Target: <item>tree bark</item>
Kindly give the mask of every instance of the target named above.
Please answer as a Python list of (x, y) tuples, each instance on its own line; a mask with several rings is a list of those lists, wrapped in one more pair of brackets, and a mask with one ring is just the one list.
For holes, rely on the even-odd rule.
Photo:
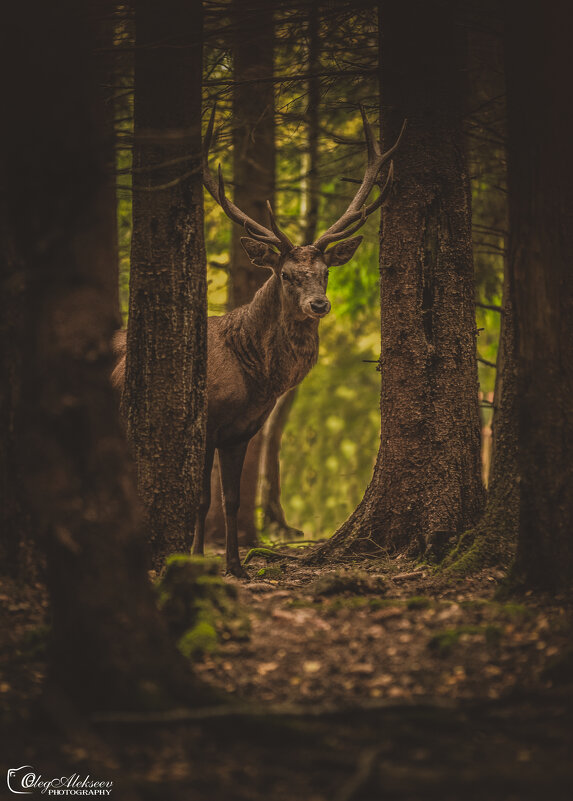
[(203, 471), (205, 429), (206, 323), (206, 267), (203, 234), (202, 180), (200, 167), (201, 135), (202, 6), (199, 1), (170, 0), (160, 6), (150, 0), (138, 0), (136, 9), (135, 112), (133, 175), (133, 227), (131, 257), (130, 300), (124, 402), (128, 435), (137, 463), (139, 493), (146, 507), (154, 565), (160, 567), (166, 555), (190, 548)]
[(25, 285), (23, 267), (13, 239), (13, 234), (8, 225), (10, 200), (4, 192), (0, 202), (0, 241), (2, 245), (2, 279), (0, 297), (0, 523), (0, 574), (25, 577), (28, 581), (32, 578), (37, 567), (30, 527), (30, 521), (21, 487), (21, 479), (17, 466), (17, 447), (16, 432), (23, 366), (21, 350), (18, 346), (25, 334), (24, 317)]
[(519, 531), (515, 576), (528, 586), (554, 590), (571, 588), (573, 571), (573, 273), (570, 262), (573, 249), (573, 108), (568, 100), (573, 59), (568, 33), (569, 5), (562, 1), (550, 4), (533, 3), (523, 6), (511, 1), (507, 3), (506, 65), (507, 69), (510, 241), (509, 261), (514, 292), (517, 328), (518, 380), (517, 400), (519, 441), (518, 456), (520, 474)]
[[(96, 44), (87, 7), (68, 0), (54, 6), (35, 0), (29, 4), (11, 4), (3, 19), (12, 37), (3, 52), (2, 76), (9, 76), (2, 95), (12, 123), (2, 129), (3, 206), (10, 211), (5, 224), (12, 238), (2, 242), (4, 262), (12, 258), (24, 287), (25, 335), (10, 346), (21, 351), (22, 370), (17, 435), (19, 465), (38, 540), (46, 556), (52, 616), (49, 685), (85, 709), (142, 708), (196, 697), (185, 664), (170, 641), (157, 609), (145, 569), (146, 559), (133, 477), (109, 377), (113, 362), (109, 341), (118, 325), (117, 294), (116, 210), (110, 199), (109, 141), (93, 57)], [(17, 76), (7, 70), (7, 64), (20, 64)]]
[[(233, 87), (233, 167), (234, 201), (247, 215), (266, 224), (268, 219), (266, 200), (274, 204), (275, 182), (275, 143), (274, 86), (268, 79), (273, 73), (274, 45), (272, 4), (253, 3), (253, 0), (232, 0), (232, 46), (234, 78), (238, 83)], [(240, 238), (246, 234), (239, 226), (233, 224), (232, 235), (229, 298), (229, 310), (250, 302), (255, 293), (268, 280), (269, 272), (252, 264), (240, 243)], [(238, 516), (239, 540), (244, 545), (256, 544), (258, 538), (255, 518), (262, 439), (260, 432), (249, 443), (241, 478), (241, 503)], [(212, 477), (212, 506), (206, 522), (207, 539), (221, 539), (224, 532), (218, 465), (216, 460)]]
[(453, 1), (428, 4), (421, 0), (410, 0), (400, 4), (383, 2), (380, 8), (381, 49), (380, 53), (381, 119), (386, 148), (394, 141), (405, 117), (409, 127), (396, 158), (396, 187), (384, 213), (380, 260), (382, 340), (381, 359), (381, 441), (373, 477), (362, 502), (321, 553), (345, 553), (366, 550), (404, 551), (417, 555), (439, 548), (476, 523), (483, 508), (484, 492), (481, 479), (474, 284), (471, 233), (471, 204), (461, 121), (463, 108), (463, 49)]
[[(261, 503), (263, 523), (264, 528), (278, 538), (297, 536), (303, 536), (303, 532), (290, 526), (287, 522), (281, 500), (280, 463), (280, 450), (283, 432), (296, 398), (299, 387), (295, 387), (279, 399), (263, 430), (260, 467)], [(317, 232), (320, 196), (319, 149), (319, 125), (320, 81), (318, 77), (320, 66), (320, 23), (319, 4), (317, 0), (313, 0), (308, 12), (308, 75), (307, 86), (308, 90), (307, 123), (308, 148), (307, 153), (307, 173), (305, 179), (305, 196), (303, 225), (304, 231), (304, 243), (309, 244), (315, 240)]]
[(445, 567), (448, 572), (466, 575), (476, 572), (486, 566), (508, 566), (515, 553), (518, 529), (519, 493), (518, 437), (517, 422), (517, 376), (515, 316), (510, 274), (506, 264), (502, 304), (502, 312), (494, 400), (491, 464), (485, 512), (475, 527), (464, 533), (457, 547), (447, 556)]

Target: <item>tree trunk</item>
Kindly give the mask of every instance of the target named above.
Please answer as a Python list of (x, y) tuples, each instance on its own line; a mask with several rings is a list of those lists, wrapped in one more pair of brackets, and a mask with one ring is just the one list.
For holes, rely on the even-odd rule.
[(568, 32), (569, 5), (562, 1), (550, 4), (535, 3), (522, 5), (509, 1), (506, 45), (507, 75), (510, 234), (510, 265), (517, 323), (519, 468), (520, 472), (519, 533), (515, 575), (528, 586), (554, 590), (571, 588), (573, 573), (573, 277), (571, 262), (573, 250), (573, 108), (568, 100), (573, 59)]
[(260, 465), (261, 481), (261, 503), (264, 529), (271, 535), (273, 539), (282, 540), (287, 538), (302, 537), (304, 533), (288, 524), (281, 501), (280, 460), (280, 451), (282, 436), (291, 410), (296, 398), (298, 388), (294, 387), (279, 398), (263, 429), (263, 440)]
[(322, 552), (333, 553), (367, 550), (406, 550), (415, 555), (439, 548), (476, 523), (483, 508), (484, 492), (481, 479), (474, 284), (471, 233), (471, 204), (461, 121), (463, 105), (463, 54), (453, 1), (429, 4), (419, 0), (382, 4), (380, 8), (381, 50), (381, 118), (386, 148), (393, 142), (405, 117), (409, 126), (396, 160), (396, 187), (384, 213), (380, 260), (382, 340), (381, 361), (381, 442), (373, 477), (362, 502)]
[[(303, 532), (293, 528), (287, 523), (281, 500), (280, 463), (280, 450), (283, 432), (296, 398), (299, 387), (295, 387), (279, 399), (263, 430), (263, 437), (260, 466), (261, 504), (264, 528), (279, 539), (303, 536)], [(320, 67), (320, 35), (319, 30), (320, 20), (318, 0), (314, 0), (309, 8), (308, 29), (308, 86), (307, 127), (308, 132), (307, 171), (305, 178), (305, 197), (303, 227), (305, 245), (315, 241), (318, 224), (320, 193), (319, 152), (319, 123), (320, 81), (317, 75)]]
[(136, 10), (135, 109), (133, 191), (133, 227), (131, 257), (130, 300), (124, 403), (129, 438), (137, 464), (139, 493), (146, 507), (154, 565), (160, 567), (166, 555), (190, 548), (203, 468), (205, 428), (206, 322), (206, 269), (203, 234), (202, 178), (200, 169), (201, 135), (202, 4), (198, 1), (169, 0), (160, 6), (150, 0), (138, 0)]
[[(274, 42), (272, 4), (253, 3), (253, 0), (232, 0), (232, 47), (235, 84), (233, 90), (233, 167), (234, 201), (247, 215), (266, 224), (268, 220), (266, 200), (274, 204), (275, 180), (275, 143), (274, 86), (268, 79), (273, 73)], [(260, 432), (249, 443), (241, 478), (241, 503), (238, 517), (239, 539), (243, 545), (256, 544), (258, 538), (255, 519), (262, 437)], [(231, 254), (229, 310), (248, 303), (270, 275), (267, 271), (252, 264), (239, 242), (245, 231), (233, 224)], [(216, 460), (212, 477), (212, 506), (206, 522), (207, 540), (224, 539), (224, 529), (218, 464)]]
[(445, 567), (450, 572), (464, 575), (476, 572), (486, 566), (508, 566), (515, 553), (518, 529), (519, 483), (517, 414), (517, 375), (515, 317), (510, 275), (506, 265), (503, 294), (501, 324), (494, 398), (494, 413), (492, 425), (492, 450), (486, 509), (483, 516), (475, 527), (464, 533), (457, 548), (447, 557)]
[(2, 74), (10, 77), (1, 95), (12, 123), (2, 129), (3, 205), (11, 211), (5, 223), (12, 240), (2, 242), (4, 260), (13, 258), (25, 287), (25, 335), (10, 345), (21, 350), (23, 369), (17, 435), (20, 467), (39, 543), (46, 555), (52, 610), (51, 686), (88, 710), (108, 708), (142, 708), (195, 697), (185, 664), (172, 645), (158, 613), (145, 569), (144, 545), (133, 478), (109, 377), (113, 361), (109, 340), (119, 324), (117, 305), (116, 210), (110, 199), (109, 142), (93, 56), (95, 41), (86, 8), (70, 0), (53, 6), (34, 0), (29, 4), (11, 4), (3, 19), (11, 34), (8, 48), (2, 49), (8, 63), (21, 65), (15, 76), (3, 64)]
[(13, 240), (13, 234), (8, 225), (10, 199), (4, 193), (0, 203), (0, 240), (3, 252), (2, 279), (0, 298), (0, 523), (0, 574), (23, 577), (30, 581), (36, 567), (29, 518), (21, 488), (21, 480), (17, 467), (17, 452), (16, 429), (23, 366), (19, 345), (25, 333), (23, 312), (25, 295), (24, 266), (21, 262)]

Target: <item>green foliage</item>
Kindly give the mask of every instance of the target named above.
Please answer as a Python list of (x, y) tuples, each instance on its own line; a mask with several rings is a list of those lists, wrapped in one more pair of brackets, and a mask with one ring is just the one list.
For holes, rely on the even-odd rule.
[(335, 311), (321, 325), (321, 351), (317, 365), (301, 386), (284, 434), (281, 452), (281, 478), (283, 490), (283, 505), (290, 524), (303, 530), (307, 536), (319, 537), (330, 535), (348, 516), (360, 500), (370, 478), (378, 448), (380, 424), (379, 401), (380, 378), (374, 364), (364, 363), (364, 359), (375, 360), (379, 357), (379, 328), (374, 320), (358, 321), (340, 315)]

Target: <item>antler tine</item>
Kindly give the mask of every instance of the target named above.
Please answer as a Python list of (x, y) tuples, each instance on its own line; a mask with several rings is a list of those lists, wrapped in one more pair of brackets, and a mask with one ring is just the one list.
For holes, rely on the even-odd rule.
[(210, 149), (211, 142), (214, 128), (215, 117), (216, 115), (217, 103), (215, 102), (213, 106), (204, 139), (203, 144), (203, 151), (204, 155), (207, 155)]
[(215, 180), (209, 168), (208, 161), (209, 148), (212, 141), (215, 117), (216, 105), (211, 114), (203, 144), (202, 160), (203, 174), (203, 183), (205, 187), (230, 219), (242, 226), (248, 226), (249, 232), (252, 237), (282, 250), (285, 246), (283, 240), (276, 234), (251, 218), (243, 212), (231, 201), (226, 196), (224, 182), (220, 164), (218, 168), (218, 181)]
[(266, 204), (269, 215), (270, 222), (271, 228), (273, 232), (280, 240), (286, 252), (290, 251), (294, 249), (294, 245), (292, 243), (283, 231), (281, 231), (276, 222), (272, 208), (269, 200), (267, 200)]
[(360, 109), (367, 146), (368, 162), (369, 166), (377, 156), (380, 156), (380, 149), (377, 141), (375, 137), (371, 126), (367, 118), (364, 106), (360, 103)]
[(407, 119), (404, 119), (400, 132), (397, 139), (392, 147), (381, 156), (383, 159), (382, 165), (392, 156), (399, 146), (401, 142), (404, 133), (407, 127)]
[(247, 234), (249, 236), (267, 244), (277, 247), (275, 238), (265, 237), (252, 230), (247, 221), (245, 221), (244, 226), (245, 231)]
[[(362, 208), (376, 181), (381, 168), (395, 151), (399, 145), (406, 126), (406, 121), (404, 121), (399, 137), (391, 148), (383, 154), (361, 105), (361, 111), (368, 153), (368, 161), (363, 180), (353, 199), (344, 213), (313, 245), (321, 250), (337, 239), (342, 239), (349, 235), (347, 230), (360, 218)], [(391, 165), (385, 186), (377, 199), (366, 208), (367, 216), (382, 204), (391, 188), (393, 176), (393, 168)], [(353, 232), (358, 228), (352, 228)]]
[(391, 161), (387, 178), (383, 188), (378, 196), (371, 204), (363, 206), (359, 220), (355, 224), (341, 232), (335, 232), (331, 234), (325, 234), (320, 238), (321, 244), (320, 249), (323, 250), (330, 244), (335, 241), (346, 238), (357, 232), (365, 223), (369, 215), (381, 206), (386, 199), (391, 189), (393, 182), (393, 163)]

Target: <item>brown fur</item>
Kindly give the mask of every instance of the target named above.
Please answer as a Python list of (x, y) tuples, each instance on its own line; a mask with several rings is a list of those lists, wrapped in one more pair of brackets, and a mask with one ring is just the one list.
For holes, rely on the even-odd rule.
[[(339, 244), (324, 254), (312, 246), (297, 247), (285, 255), (279, 255), (268, 246), (248, 238), (242, 241), (253, 263), (271, 268), (274, 272), (249, 303), (222, 316), (208, 318), (207, 403), (207, 427), (205, 469), (202, 500), (198, 513), (193, 551), (203, 553), (204, 523), (210, 503), (210, 476), (215, 448), (219, 451), (227, 530), (227, 568), (236, 575), (244, 575), (239, 559), (236, 535), (236, 516), (239, 504), (239, 485), (245, 450), (250, 439), (260, 430), (273, 408), (278, 397), (302, 381), (317, 360), (319, 343), (318, 322), (331, 309), (325, 295), (328, 279), (328, 267), (345, 262), (352, 256), (361, 240), (360, 237)], [(111, 376), (115, 387), (121, 390), (124, 382), (126, 350), (126, 331), (115, 334), (114, 348), (119, 360)]]

